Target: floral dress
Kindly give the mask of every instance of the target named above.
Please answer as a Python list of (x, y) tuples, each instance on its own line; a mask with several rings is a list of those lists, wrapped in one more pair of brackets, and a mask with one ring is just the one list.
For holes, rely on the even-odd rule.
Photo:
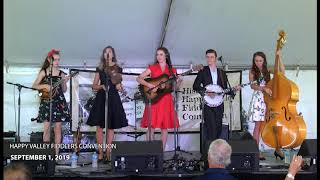
[[(58, 91), (56, 95), (52, 98), (52, 122), (70, 121), (70, 114), (67, 102), (66, 101), (60, 84), (60, 87), (58, 87)], [(41, 123), (45, 121), (49, 121), (50, 117), (50, 100), (48, 99), (41, 99), (39, 110), (38, 122)], [(45, 76), (41, 82), (41, 84), (50, 84), (50, 76), (48, 76), (46, 70), (45, 71)], [(60, 71), (59, 76), (52, 76), (52, 83), (53, 85), (63, 78), (61, 77), (62, 71)]]
[[(259, 90), (254, 90), (249, 107), (249, 111), (248, 115), (249, 117), (249, 121), (264, 121), (265, 118), (266, 106), (263, 95), (263, 92)], [(259, 86), (262, 87), (263, 87), (267, 84), (266, 83), (265, 79), (262, 79)]]

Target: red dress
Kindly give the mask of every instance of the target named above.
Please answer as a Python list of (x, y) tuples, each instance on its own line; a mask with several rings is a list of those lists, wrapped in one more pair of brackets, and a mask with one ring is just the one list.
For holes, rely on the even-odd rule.
[[(163, 95), (157, 102), (152, 104), (151, 107), (152, 111), (151, 112), (151, 128), (162, 128), (160, 129), (174, 128), (174, 106), (171, 93), (166, 93), (168, 94)], [(151, 72), (151, 78), (154, 78), (159, 76), (165, 73), (166, 74), (170, 76), (170, 74), (168, 64), (166, 67), (163, 73), (160, 66), (157, 62), (156, 64), (149, 66), (149, 68)], [(145, 103), (145, 108), (143, 116), (141, 123), (141, 127), (143, 128), (147, 128), (148, 126), (148, 117), (149, 105)], [(179, 121), (177, 115), (176, 116), (176, 127), (179, 127)], [(175, 75), (176, 73), (176, 69), (172, 67), (172, 71)]]

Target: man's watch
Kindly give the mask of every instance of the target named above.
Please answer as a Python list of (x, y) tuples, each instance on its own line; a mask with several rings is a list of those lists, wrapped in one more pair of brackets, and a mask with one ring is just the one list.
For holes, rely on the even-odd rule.
[(290, 173), (289, 174), (288, 172), (287, 177), (289, 177), (289, 178), (294, 180), (295, 177)]

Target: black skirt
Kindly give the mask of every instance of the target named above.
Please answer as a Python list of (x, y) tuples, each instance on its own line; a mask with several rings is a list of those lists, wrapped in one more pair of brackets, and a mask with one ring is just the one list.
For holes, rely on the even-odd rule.
[[(117, 129), (128, 126), (128, 122), (126, 118), (126, 115), (124, 111), (120, 97), (117, 91), (114, 87), (110, 86), (110, 88), (108, 94), (108, 118), (107, 123), (108, 129)], [(88, 118), (87, 123), (88, 125), (93, 126), (100, 126), (101, 128), (105, 128), (105, 91), (102, 89), (97, 92), (96, 97)]]

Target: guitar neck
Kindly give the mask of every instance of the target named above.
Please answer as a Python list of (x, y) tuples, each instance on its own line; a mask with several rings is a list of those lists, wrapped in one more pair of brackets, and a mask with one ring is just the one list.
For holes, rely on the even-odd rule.
[[(253, 81), (253, 82), (246, 83), (244, 84), (240, 84), (240, 86), (241, 88), (245, 86), (250, 85), (256, 82), (257, 81)], [(236, 88), (234, 87), (226, 89), (225, 88), (224, 93), (227, 93), (234, 90)]]
[(187, 71), (180, 74), (182, 76), (184, 76), (193, 72), (193, 70), (191, 69)]
[[(54, 83), (53, 89), (58, 87), (58, 86), (64, 82), (64, 78), (63, 78), (60, 80), (55, 84)], [(73, 74), (68, 75), (70, 76), (69, 77), (72, 77), (76, 75), (77, 74), (79, 73), (77, 72)], [(69, 76), (65, 76), (67, 77)]]
[(65, 80), (63, 79), (59, 80), (56, 84), (55, 83), (52, 89), (56, 88), (61, 84), (63, 84), (61, 83)]

